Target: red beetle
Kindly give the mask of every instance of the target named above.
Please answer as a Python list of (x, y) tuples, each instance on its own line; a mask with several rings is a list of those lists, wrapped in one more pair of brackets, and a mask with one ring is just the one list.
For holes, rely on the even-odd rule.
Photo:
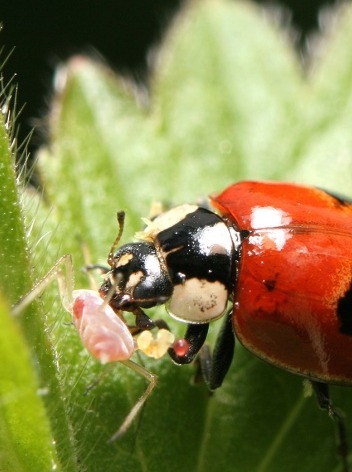
[[(110, 303), (113, 309), (133, 312), (136, 316), (136, 325), (143, 330), (153, 327), (153, 322), (142, 309), (165, 303), (170, 315), (188, 324), (184, 342), (169, 349), (169, 354), (177, 364), (191, 363), (199, 351), (206, 382), (212, 390), (220, 386), (232, 361), (234, 345), (233, 331), (241, 343), (252, 352), (268, 362), (309, 379), (313, 384), (320, 406), (328, 411), (338, 426), (344, 469), (348, 471), (345, 427), (341, 414), (331, 405), (327, 384), (352, 384), (352, 203), (320, 189), (285, 183), (259, 182), (241, 182), (231, 186), (220, 194), (210, 198), (210, 207), (202, 208), (195, 205), (184, 205), (165, 212), (149, 223), (144, 231), (139, 234), (140, 241), (122, 246), (114, 253), (116, 245), (112, 248), (108, 261), (111, 268), (100, 290), (102, 297), (115, 291)], [(201, 350), (207, 334), (209, 322), (227, 313), (211, 360), (206, 349)], [(228, 302), (233, 302), (229, 311)]]

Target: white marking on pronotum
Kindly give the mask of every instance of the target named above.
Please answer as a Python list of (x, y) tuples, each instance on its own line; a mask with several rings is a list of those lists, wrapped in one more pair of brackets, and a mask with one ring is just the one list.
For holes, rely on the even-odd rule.
[(175, 285), (172, 296), (168, 302), (167, 307), (169, 314), (176, 319), (186, 321), (189, 323), (204, 323), (212, 321), (222, 316), (226, 308), (228, 299), (228, 293), (225, 286), (219, 281), (210, 282), (205, 279), (192, 278), (185, 281), (181, 284)]

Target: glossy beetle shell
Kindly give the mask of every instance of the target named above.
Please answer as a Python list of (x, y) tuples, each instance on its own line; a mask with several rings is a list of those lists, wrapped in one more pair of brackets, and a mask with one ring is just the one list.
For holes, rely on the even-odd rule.
[(284, 183), (242, 182), (233, 185), (217, 196), (211, 198), (211, 203), (220, 213), (242, 236), (242, 247), (238, 270), (238, 278), (234, 293), (233, 323), (235, 332), (241, 343), (258, 356), (271, 363), (309, 378), (330, 383), (352, 384), (352, 205), (319, 189)]

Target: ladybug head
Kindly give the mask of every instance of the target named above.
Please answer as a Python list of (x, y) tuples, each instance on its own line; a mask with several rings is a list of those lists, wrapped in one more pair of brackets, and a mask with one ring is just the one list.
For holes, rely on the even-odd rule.
[(231, 234), (231, 230), (220, 216), (209, 210), (195, 205), (181, 205), (161, 214), (147, 225), (144, 231), (138, 234), (140, 242), (126, 244), (114, 252), (119, 242), (123, 226), (123, 216), (119, 219), (120, 229), (119, 234), (109, 254), (108, 261), (111, 268), (100, 290), (101, 296), (108, 299), (111, 307), (116, 311), (129, 311), (137, 315), (144, 314), (142, 309), (166, 303), (166, 307), (171, 316), (187, 323), (203, 324), (222, 316), (233, 288), (234, 264), (238, 250)]
[(134, 311), (135, 307), (148, 308), (165, 303), (170, 297), (173, 291), (173, 287), (167, 272), (161, 265), (158, 258), (155, 247), (152, 243), (141, 242), (122, 245), (109, 261), (111, 268), (107, 275), (106, 279), (100, 289), (101, 295), (111, 297), (109, 304), (116, 310)]

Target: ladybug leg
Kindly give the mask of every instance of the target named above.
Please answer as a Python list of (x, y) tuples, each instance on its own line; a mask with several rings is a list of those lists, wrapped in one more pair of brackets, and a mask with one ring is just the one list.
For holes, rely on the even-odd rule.
[[(165, 329), (171, 332), (171, 331), (168, 324), (163, 320), (161, 319), (157, 319), (152, 322), (154, 326), (150, 326), (150, 329), (153, 329), (155, 327), (159, 329)], [(128, 326), (129, 331), (131, 332), (132, 336), (139, 334), (143, 331), (147, 329), (136, 326)]]
[(135, 326), (131, 328), (134, 330), (134, 334), (146, 330), (151, 330), (155, 328), (161, 329), (165, 329), (170, 331), (168, 324), (164, 320), (160, 319), (155, 320), (151, 320), (145, 312), (139, 307), (135, 306), (132, 311), (135, 316)]
[(208, 323), (203, 324), (188, 324), (188, 326), (184, 338), (181, 340), (184, 341), (188, 347), (186, 352), (181, 355), (177, 354), (177, 349), (174, 347), (170, 347), (168, 350), (169, 355), (176, 364), (187, 364), (193, 361), (205, 342), (209, 327)]
[(343, 412), (333, 406), (330, 397), (329, 392), (329, 388), (327, 384), (315, 381), (311, 381), (319, 406), (323, 409), (327, 411), (329, 415), (335, 423), (337, 431), (338, 451), (341, 457), (343, 466), (343, 472), (350, 472), (350, 469), (348, 465), (348, 453), (347, 434), (345, 422), (345, 418)]
[(186, 364), (192, 362), (199, 351), (199, 359), (202, 377), (211, 391), (220, 387), (232, 361), (234, 350), (235, 339), (232, 327), (232, 308), (226, 316), (218, 336), (213, 355), (207, 345), (203, 345), (206, 338), (209, 326), (208, 324), (189, 324), (185, 335), (184, 339), (189, 345), (187, 352), (182, 355), (178, 355), (174, 347), (169, 348), (168, 352), (171, 358), (178, 364)]
[(132, 311), (135, 316), (135, 319), (136, 327), (141, 330), (149, 330), (153, 329), (156, 325), (155, 324), (146, 314), (140, 307), (136, 306), (135, 306)]
[(235, 343), (235, 338), (232, 327), (232, 308), (227, 314), (217, 338), (214, 350), (212, 354), (208, 345), (206, 345), (201, 349), (199, 357), (201, 370), (203, 378), (210, 390), (215, 390), (221, 386), (231, 364), (233, 358)]

